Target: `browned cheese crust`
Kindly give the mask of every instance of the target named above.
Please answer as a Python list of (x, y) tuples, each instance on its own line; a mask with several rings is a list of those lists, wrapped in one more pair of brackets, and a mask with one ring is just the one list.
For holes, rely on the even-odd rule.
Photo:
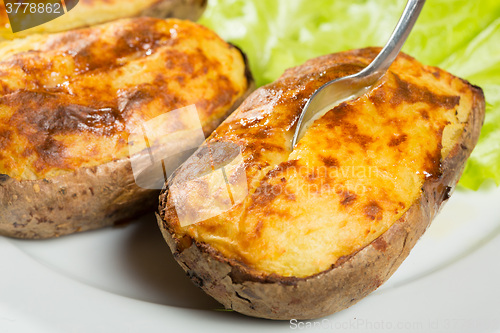
[[(210, 30), (189, 21), (139, 18), (118, 21), (97, 27), (50, 35), (37, 35), (4, 43), (0, 51), (0, 234), (19, 238), (47, 238), (101, 227), (129, 220), (146, 211), (154, 211), (158, 191), (141, 189), (135, 184), (129, 159), (129, 134), (136, 131), (142, 123), (175, 109), (195, 104), (206, 136), (240, 103), (251, 87), (251, 79), (242, 53), (236, 48), (226, 43)], [(182, 130), (187, 125), (180, 121), (168, 125)]]
[[(423, 65), (402, 53), (378, 86), (358, 99), (340, 104), (315, 122), (292, 152), (290, 142), (301, 109), (314, 91), (329, 80), (357, 72), (369, 63), (379, 52), (379, 48), (368, 48), (319, 57), (287, 71), (277, 81), (254, 92), (206, 141), (209, 146), (223, 141), (241, 146), (249, 193), (245, 200), (224, 213), (198, 223), (181, 227), (171, 191), (196, 176), (207, 153), (205, 147), (179, 168), (160, 197), (158, 223), (176, 259), (194, 282), (226, 307), (247, 315), (272, 319), (309, 319), (325, 316), (349, 307), (383, 284), (400, 265), (450, 195), (459, 179), (465, 163), (477, 141), (484, 118), (485, 101), (481, 89), (440, 69)], [(203, 188), (189, 185), (189, 190), (175, 198), (176, 202), (197, 208), (198, 192), (203, 194)], [(363, 176), (349, 171), (352, 166), (366, 167)], [(335, 191), (326, 191), (322, 185), (332, 185)], [(373, 168), (373, 175), (366, 176), (366, 168)], [(315, 172), (326, 168), (327, 174)]]
[[(10, 27), (9, 20), (6, 9), (3, 3), (0, 3), (0, 40), (19, 38), (38, 33), (49, 33), (60, 32), (104, 23), (119, 19), (146, 16), (160, 18), (165, 18), (169, 17), (183, 19), (196, 20), (200, 17), (207, 5), (207, 0), (129, 0), (125, 1), (121, 0), (80, 0), (74, 8), (65, 14), (53, 20), (38, 26), (13, 34)], [(49, 3), (49, 0), (39, 0), (35, 3)], [(21, 6), (21, 11), (25, 8)]]

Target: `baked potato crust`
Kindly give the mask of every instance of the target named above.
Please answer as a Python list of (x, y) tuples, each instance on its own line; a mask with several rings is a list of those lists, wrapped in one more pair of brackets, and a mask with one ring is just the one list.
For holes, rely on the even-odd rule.
[[(138, 18), (118, 21), (93, 28), (50, 35), (38, 35), (3, 43), (0, 49), (0, 211), (0, 235), (22, 238), (49, 238), (123, 222), (155, 208), (158, 191), (142, 189), (135, 184), (129, 157), (128, 135), (143, 122), (172, 110), (195, 103), (205, 135), (209, 135), (226, 116), (239, 105), (254, 85), (244, 56), (238, 48), (226, 43), (210, 30), (189, 21)], [(131, 157), (136, 159), (144, 153), (137, 144), (137, 154)], [(181, 128), (185, 125), (178, 122), (170, 125)]]
[[(318, 273), (303, 277), (287, 276), (266, 272), (217, 250), (210, 244), (196, 239), (186, 232), (180, 232), (175, 212), (170, 201), (168, 188), (160, 196), (159, 214), (157, 216), (159, 226), (176, 259), (194, 282), (226, 307), (248, 315), (272, 319), (308, 319), (321, 317), (344, 309), (355, 303), (375, 289), (388, 279), (406, 257), (416, 242), (426, 229), (441, 206), (449, 197), (460, 177), (465, 162), (477, 142), (484, 117), (484, 97), (480, 89), (462, 81), (467, 91), (472, 91), (472, 105), (463, 122), (464, 126), (460, 129), (458, 137), (451, 135), (449, 147), (440, 149), (432, 176), (425, 178), (418, 197), (390, 227), (370, 243), (338, 259), (331, 267)], [(290, 71), (294, 75), (311, 67), (318, 66), (337, 55), (331, 55), (311, 60), (304, 65)], [(345, 52), (344, 57), (351, 60), (360, 54), (368, 58), (375, 55), (378, 49)], [(241, 106), (240, 110), (250, 110), (257, 95), (263, 91), (258, 91), (253, 94), (254, 100)], [(183, 172), (181, 167), (169, 182)], [(436, 77), (445, 73), (436, 69)], [(218, 129), (209, 140), (217, 136)], [(231, 122), (229, 118), (222, 126)], [(237, 110), (231, 118), (237, 116)]]
[[(182, 19), (197, 20), (201, 15), (206, 7), (207, 0), (129, 0), (125, 1), (115, 0), (80, 0), (76, 7), (64, 15), (57, 18), (42, 25), (13, 34), (10, 28), (9, 20), (3, 3), (0, 3), (0, 40), (5, 39), (11, 39), (24, 37), (32, 34), (60, 32), (104, 23), (119, 19), (146, 16), (160, 18), (165, 18), (169, 17)], [(44, 2), (44, 0), (40, 0), (36, 3)]]

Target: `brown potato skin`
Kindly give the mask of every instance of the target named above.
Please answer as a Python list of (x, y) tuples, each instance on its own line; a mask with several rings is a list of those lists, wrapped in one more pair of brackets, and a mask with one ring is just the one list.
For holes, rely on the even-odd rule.
[(13, 34), (10, 29), (9, 20), (4, 5), (0, 3), (0, 41), (3, 39), (11, 39), (24, 37), (36, 33), (51, 33), (65, 31), (104, 23), (119, 19), (144, 16), (160, 18), (173, 18), (186, 19), (195, 21), (201, 16), (205, 9), (207, 4), (207, 0), (127, 0), (127, 8), (123, 8), (123, 1), (119, 0), (80, 0), (76, 7), (62, 16), (54, 20), (39, 26)]
[[(37, 179), (21, 179), (10, 176), (0, 167), (0, 235), (18, 238), (33, 239), (44, 239), (124, 223), (146, 212), (155, 211), (159, 190), (146, 190), (136, 185), (132, 171), (130, 158), (122, 154), (124, 149), (128, 151), (126, 140), (122, 146), (116, 145), (115, 157), (112, 161), (90, 166), (78, 166), (73, 170), (61, 169), (62, 174), (54, 176), (46, 174), (55, 166), (48, 164), (44, 165)], [(243, 53), (218, 38), (214, 33), (191, 22), (175, 20), (178, 25), (187, 25), (186, 30), (198, 34), (188, 41), (195, 43), (198, 37), (201, 41), (212, 38), (216, 43), (221, 43), (231, 52), (241, 57), (237, 64), (243, 65), (242, 73), (236, 75), (244, 84), (241, 89), (235, 89), (227, 94), (229, 98), (227, 103), (218, 106), (216, 99), (201, 101), (199, 95), (191, 96), (194, 103), (203, 102), (198, 109), (202, 113), (201, 118), (204, 134), (209, 135), (227, 115), (231, 113), (253, 89), (253, 81)], [(149, 29), (149, 24), (163, 24), (163, 20), (147, 18), (120, 21), (114, 25), (140, 24), (144, 29)], [(6, 147), (1, 145), (0, 155), (14, 153), (18, 147), (15, 142), (9, 144), (9, 140), (3, 131), (0, 135), (0, 144), (8, 143)], [(157, 108), (149, 107), (144, 111), (155, 116), (186, 105), (174, 104)], [(3, 93), (0, 100), (7, 96), (16, 96), (30, 93), (29, 88), (21, 87), (13, 93)], [(38, 113), (52, 114), (56, 108), (51, 109), (49, 104), (39, 104)], [(129, 123), (134, 121), (132, 115), (140, 115), (142, 109), (136, 108), (129, 111), (125, 117)], [(72, 95), (64, 95), (55, 106), (60, 106), (63, 100), (71, 102), (78, 107), (79, 101), (71, 100)], [(96, 86), (94, 96), (90, 96), (86, 102), (100, 104)], [(19, 134), (29, 126), (21, 121), (15, 129)], [(57, 34), (62, 40), (66, 36), (72, 37), (72, 32)], [(217, 87), (213, 79), (204, 83), (210, 87)], [(4, 107), (21, 104), (22, 99), (13, 104), (0, 104)], [(102, 72), (112, 72), (115, 67), (102, 68)], [(86, 154), (82, 151), (78, 156), (66, 156), (66, 158), (77, 158)], [(165, 68), (157, 75), (165, 75), (169, 70)], [(94, 134), (95, 138), (106, 137), (106, 134)], [(103, 93), (110, 93), (105, 82)], [(138, 158), (144, 151), (130, 157), (134, 159)], [(176, 97), (176, 92), (171, 88), (171, 97)], [(81, 132), (68, 131), (69, 136)], [(91, 28), (80, 33), (91, 33)], [(140, 83), (135, 89), (142, 91)], [(29, 80), (28, 74), (21, 77)], [(81, 80), (84, 74), (77, 74)], [(62, 124), (68, 119), (61, 119)], [(52, 150), (48, 153), (58, 153)]]
[(157, 192), (140, 188), (135, 184), (130, 161), (123, 159), (92, 168), (83, 168), (73, 173), (42, 180), (27, 180), (19, 181), (4, 175), (0, 178), (0, 205), (4, 208), (0, 220), (0, 234), (16, 238), (37, 239), (50, 238), (126, 222), (148, 210)]
[(337, 261), (333, 267), (320, 273), (305, 278), (283, 277), (275, 274), (267, 275), (253, 269), (240, 262), (226, 258), (208, 244), (200, 243), (188, 238), (180, 239), (173, 238), (174, 231), (165, 218), (165, 207), (168, 207), (168, 189), (164, 190), (160, 198), (160, 212), (157, 216), (158, 223), (167, 242), (176, 259), (194, 283), (226, 307), (250, 316), (279, 320), (319, 318), (344, 309), (354, 304), (384, 283), (396, 270), (425, 231), (458, 182), (465, 163), (477, 142), (484, 119), (484, 97), (480, 88), (470, 86), (474, 95), (474, 103), (464, 130), (446, 158), (441, 161), (439, 176), (427, 178), (423, 185), (420, 197), (387, 231), (361, 250)]

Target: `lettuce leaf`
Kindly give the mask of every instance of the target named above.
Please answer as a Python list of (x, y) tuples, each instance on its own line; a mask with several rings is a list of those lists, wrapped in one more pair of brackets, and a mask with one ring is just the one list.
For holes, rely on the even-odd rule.
[(459, 183), (467, 188), (476, 189), (487, 179), (493, 179), (498, 186), (500, 182), (500, 18), (498, 18), (463, 48), (446, 59), (442, 64), (444, 68), (457, 75), (468, 79), (473, 83), (483, 88), (486, 100), (486, 117), (479, 141), (467, 163), (464, 173)]
[[(328, 0), (210, 0), (209, 5), (200, 22), (219, 33), (223, 38), (242, 48), (248, 57), (257, 85), (264, 85), (278, 78), (286, 68), (298, 65), (313, 57), (349, 49), (378, 45), (383, 46), (390, 35), (405, 5), (406, 0), (354, 0), (350, 1)], [(500, 0), (427, 0), (421, 15), (403, 50), (425, 64), (439, 66), (480, 86), (485, 90), (487, 102), (487, 116), (479, 143), (468, 162), (460, 185), (476, 190), (486, 179), (492, 179), (500, 185)]]

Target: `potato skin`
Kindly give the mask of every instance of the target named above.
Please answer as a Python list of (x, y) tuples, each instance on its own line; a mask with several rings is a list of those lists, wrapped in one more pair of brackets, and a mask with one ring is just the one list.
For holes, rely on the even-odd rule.
[(119, 0), (80, 0), (76, 7), (62, 16), (54, 20), (33, 28), (13, 34), (10, 29), (9, 20), (4, 5), (0, 3), (0, 40), (5, 39), (11, 39), (24, 37), (36, 33), (51, 33), (65, 31), (104, 23), (119, 19), (126, 18), (145, 16), (160, 18), (171, 18), (188, 19), (194, 21), (200, 17), (205, 9), (207, 4), (207, 0), (129, 0), (125, 3)]
[[(42, 67), (45, 62), (54, 63), (58, 60), (47, 55), (54, 50), (43, 50), (44, 36), (29, 37), (37, 42), (33, 44), (42, 49), (35, 52), (16, 52), (16, 46), (21, 45), (24, 51), (29, 42), (22, 40), (14, 41), (0, 60), (0, 72), (11, 72), (9, 81), (3, 82), (0, 105), (6, 111), (0, 115), (0, 235), (32, 239), (50, 238), (125, 222), (147, 211), (154, 211), (159, 190), (145, 190), (136, 185), (132, 171), (127, 142), (128, 131), (142, 119), (144, 121), (174, 109), (199, 102), (198, 109), (205, 136), (212, 132), (223, 119), (235, 109), (253, 88), (253, 82), (243, 54), (234, 47), (224, 42), (212, 32), (191, 22), (176, 20), (161, 20), (149, 18), (138, 18), (78, 31), (77, 37), (98, 35), (95, 30), (111, 32), (117, 39), (124, 26), (142, 34), (130, 37), (137, 42), (150, 43), (149, 35), (172, 24), (177, 26), (179, 43), (198, 44), (198, 48), (186, 48), (176, 54), (186, 56), (166, 68), (170, 46), (160, 46), (156, 51), (163, 55), (155, 60), (144, 55), (132, 59), (142, 65), (133, 67), (160, 65), (161, 71), (150, 74), (164, 78), (172, 75), (182, 80), (203, 83), (195, 86), (201, 93), (191, 86), (176, 90), (172, 86), (164, 96), (147, 89), (167, 90), (161, 80), (148, 83), (147, 68), (130, 80), (115, 88), (111, 87), (111, 80), (106, 76), (115, 74), (114, 78), (125, 72), (115, 64), (111, 53), (103, 54), (110, 63), (103, 61), (98, 70), (76, 72), (69, 67), (68, 81), (72, 79), (72, 89), (91, 88), (92, 93), (82, 93), (77, 97), (72, 93), (44, 91), (39, 87), (32, 91), (22, 82), (36, 82), (29, 76), (50, 77), (51, 68)], [(119, 96), (113, 101), (118, 121), (96, 118), (87, 124), (75, 123), (75, 119), (85, 120), (87, 109), (100, 109), (104, 99), (109, 105), (109, 96)], [(210, 66), (206, 73), (210, 78), (183, 69), (189, 64), (191, 52), (201, 53), (208, 48), (212, 50)], [(47, 40), (60, 42), (65, 48), (74, 38), (73, 32), (49, 35)], [(55, 134), (43, 128), (47, 125), (60, 126), (64, 131)], [(27, 177), (22, 173), (15, 174), (20, 168), (38, 170)], [(71, 152), (68, 148), (75, 149), (81, 142), (94, 146)], [(131, 93), (129, 99), (120, 101), (119, 95), (128, 89)], [(68, 52), (59, 69), (73, 61)], [(92, 81), (97, 75), (103, 75), (100, 87)], [(233, 69), (218, 67), (217, 61), (223, 61)], [(215, 95), (204, 99), (203, 93), (212, 89)], [(37, 62), (25, 60), (33, 53), (37, 54)], [(11, 63), (23, 67), (23, 71), (15, 71)], [(230, 90), (217, 89), (220, 81)], [(44, 94), (57, 97), (36, 99), (32, 96), (45, 96)], [(33, 136), (42, 135), (41, 140), (30, 141)], [(39, 159), (42, 152), (47, 153), (47, 159)], [(137, 160), (143, 151), (130, 157)], [(221, 55), (214, 52), (215, 47), (220, 47)], [(75, 42), (86, 44), (84, 37)], [(62, 118), (52, 117), (56, 114), (63, 114)], [(99, 150), (112, 153), (100, 155)], [(62, 142), (52, 146), (45, 143)], [(48, 75), (38, 75), (47, 70)], [(217, 96), (217, 91), (225, 96)], [(67, 138), (69, 143), (61, 143)], [(38, 66), (37, 70), (29, 70)]]
[(151, 203), (157, 195), (156, 191), (142, 189), (136, 185), (129, 160), (124, 159), (107, 163), (103, 165), (90, 168), (82, 168), (73, 173), (41, 180), (26, 180), (20, 181), (4, 175), (0, 179), (0, 205), (2, 209), (2, 215), (0, 219), (0, 234), (16, 238), (37, 239), (50, 238), (126, 222), (151, 209)]
[[(250, 267), (239, 261), (227, 258), (208, 244), (195, 241), (187, 236), (182, 239), (174, 238), (175, 232), (167, 217), (168, 206), (168, 188), (162, 193), (157, 218), (162, 233), (175, 257), (192, 281), (226, 307), (250, 316), (279, 320), (319, 318), (337, 312), (354, 304), (384, 283), (396, 270), (425, 231), (458, 182), (466, 160), (477, 142), (484, 117), (484, 97), (480, 88), (469, 86), (474, 95), (473, 106), (463, 131), (449, 153), (441, 162), (439, 176), (426, 178), (421, 190), (421, 195), (391, 227), (375, 240), (357, 252), (338, 260), (333, 267), (318, 274), (303, 278), (285, 277), (274, 274), (265, 274)], [(309, 65), (315, 65), (313, 60)]]

